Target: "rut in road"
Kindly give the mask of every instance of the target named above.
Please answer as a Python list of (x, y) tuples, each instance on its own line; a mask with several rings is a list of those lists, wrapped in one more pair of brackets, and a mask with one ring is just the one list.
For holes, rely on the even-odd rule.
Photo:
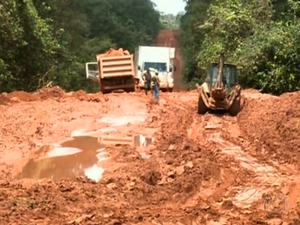
[[(217, 157), (221, 157), (225, 155), (232, 157), (244, 168), (254, 173), (254, 179), (248, 183), (242, 186), (238, 186), (234, 187), (237, 193), (231, 200), (235, 205), (241, 208), (248, 208), (254, 203), (260, 200), (263, 194), (268, 192), (274, 190), (275, 187), (279, 187), (284, 184), (291, 183), (300, 177), (296, 175), (289, 175), (284, 171), (280, 171), (273, 166), (261, 163), (255, 158), (246, 153), (241, 147), (236, 145), (229, 141), (223, 139), (221, 136), (224, 126), (228, 121), (225, 116), (222, 117), (210, 116), (208, 120), (205, 125), (204, 132), (207, 143), (212, 142), (218, 147), (214, 149), (213, 152)], [(234, 120), (236, 124), (236, 118), (229, 118)]]
[(272, 165), (261, 162), (257, 159), (246, 152), (242, 147), (235, 144), (222, 138), (222, 133), (230, 128), (234, 130), (234, 133), (239, 133), (239, 129), (236, 117), (232, 117), (225, 115), (221, 116), (212, 114), (200, 115), (196, 114), (197, 99), (198, 95), (197, 93), (191, 93), (190, 96), (174, 96), (174, 92), (173, 95), (168, 97), (171, 99), (177, 98), (176, 105), (178, 109), (183, 110), (190, 114), (191, 110), (195, 112), (193, 116), (194, 122), (188, 130), (188, 137), (197, 136), (198, 141), (204, 141), (203, 145), (214, 146), (212, 149), (214, 155), (218, 158), (230, 157), (243, 168), (251, 172), (255, 177), (248, 182), (237, 186), (232, 187), (232, 191), (237, 194), (224, 200), (231, 200), (238, 208), (249, 208), (254, 203), (262, 199), (262, 195), (284, 185), (288, 185), (300, 179), (300, 175), (296, 172), (285, 171), (275, 168), (276, 162)]

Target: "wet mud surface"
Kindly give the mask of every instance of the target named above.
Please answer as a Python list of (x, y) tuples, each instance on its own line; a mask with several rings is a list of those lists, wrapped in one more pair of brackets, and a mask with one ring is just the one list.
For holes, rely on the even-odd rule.
[[(263, 95), (251, 90), (243, 91), (246, 99), (243, 111), (237, 116), (207, 114), (202, 116), (196, 114), (197, 92), (162, 93), (159, 106), (141, 93), (124, 93), (103, 95), (99, 94), (65, 93), (57, 87), (34, 94), (19, 92), (0, 95), (1, 136), (0, 185), (0, 224), (167, 224), (186, 225), (205, 224), (209, 225), (230, 224), (234, 225), (251, 224), (300, 224), (299, 215), (300, 178), (297, 142), (299, 136), (297, 126), (299, 108), (298, 103), (299, 93), (286, 94), (280, 97)], [(274, 201), (267, 206), (269, 213), (265, 213), (264, 208), (266, 196), (272, 196), (277, 190), (287, 199), (288, 207), (279, 202), (280, 211), (275, 210)]]

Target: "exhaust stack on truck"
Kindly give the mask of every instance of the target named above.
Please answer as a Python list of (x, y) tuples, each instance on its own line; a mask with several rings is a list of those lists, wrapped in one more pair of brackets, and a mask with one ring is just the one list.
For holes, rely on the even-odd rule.
[(135, 90), (134, 75), (134, 70), (133, 55), (127, 51), (122, 49), (115, 50), (111, 48), (110, 50), (103, 54), (96, 55), (97, 62), (90, 62), (86, 63), (86, 75), (87, 79), (90, 79), (99, 84), (100, 91), (104, 93), (116, 90), (133, 91)]

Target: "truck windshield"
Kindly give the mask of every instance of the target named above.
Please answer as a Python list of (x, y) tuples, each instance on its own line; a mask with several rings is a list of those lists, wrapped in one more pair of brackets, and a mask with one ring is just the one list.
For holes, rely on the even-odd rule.
[(144, 70), (146, 70), (152, 68), (156, 69), (159, 72), (167, 72), (167, 63), (163, 63), (151, 62), (145, 62), (144, 65)]

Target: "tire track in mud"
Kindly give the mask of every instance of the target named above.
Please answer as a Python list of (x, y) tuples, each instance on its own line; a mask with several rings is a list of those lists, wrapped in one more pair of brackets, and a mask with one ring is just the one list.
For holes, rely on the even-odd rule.
[(253, 173), (254, 175), (253, 179), (248, 182), (238, 186), (234, 186), (232, 189), (236, 194), (232, 197), (224, 200), (230, 200), (238, 207), (243, 209), (250, 208), (255, 203), (262, 200), (263, 194), (274, 191), (275, 189), (280, 188), (288, 183), (292, 183), (300, 178), (298, 177), (300, 176), (287, 174), (286, 171), (281, 171), (275, 168), (274, 166), (260, 162), (259, 160), (251, 156), (242, 149), (242, 147), (235, 144), (222, 138), (222, 133), (225, 127), (228, 123), (233, 122), (230, 126), (238, 126), (235, 118), (226, 118), (226, 116), (222, 117), (210, 116), (204, 127), (204, 134), (207, 143), (214, 143), (218, 147), (213, 150), (213, 152), (217, 157), (221, 157), (224, 155), (231, 157), (243, 168)]
[[(181, 110), (185, 109), (186, 112), (193, 110), (193, 123), (187, 132), (190, 139), (196, 132), (199, 141), (203, 142), (204, 145), (213, 146), (212, 151), (216, 158), (229, 157), (234, 159), (240, 166), (253, 174), (253, 179), (246, 183), (232, 187), (233, 196), (223, 200), (231, 200), (233, 204), (242, 209), (250, 208), (253, 204), (261, 200), (263, 195), (268, 192), (275, 190), (275, 188), (280, 188), (284, 185), (292, 183), (300, 178), (297, 174), (291, 174), (284, 171), (280, 170), (269, 164), (264, 163), (253, 157), (243, 150), (243, 148), (227, 140), (222, 137), (223, 132), (228, 131), (228, 127), (231, 127), (237, 133), (239, 133), (239, 129), (236, 118), (234, 118), (227, 116), (219, 116), (210, 114), (202, 116), (196, 114), (197, 101), (187, 101), (179, 95), (178, 100), (174, 106)], [(202, 135), (202, 139), (198, 137)], [(197, 99), (196, 94), (194, 99)]]

